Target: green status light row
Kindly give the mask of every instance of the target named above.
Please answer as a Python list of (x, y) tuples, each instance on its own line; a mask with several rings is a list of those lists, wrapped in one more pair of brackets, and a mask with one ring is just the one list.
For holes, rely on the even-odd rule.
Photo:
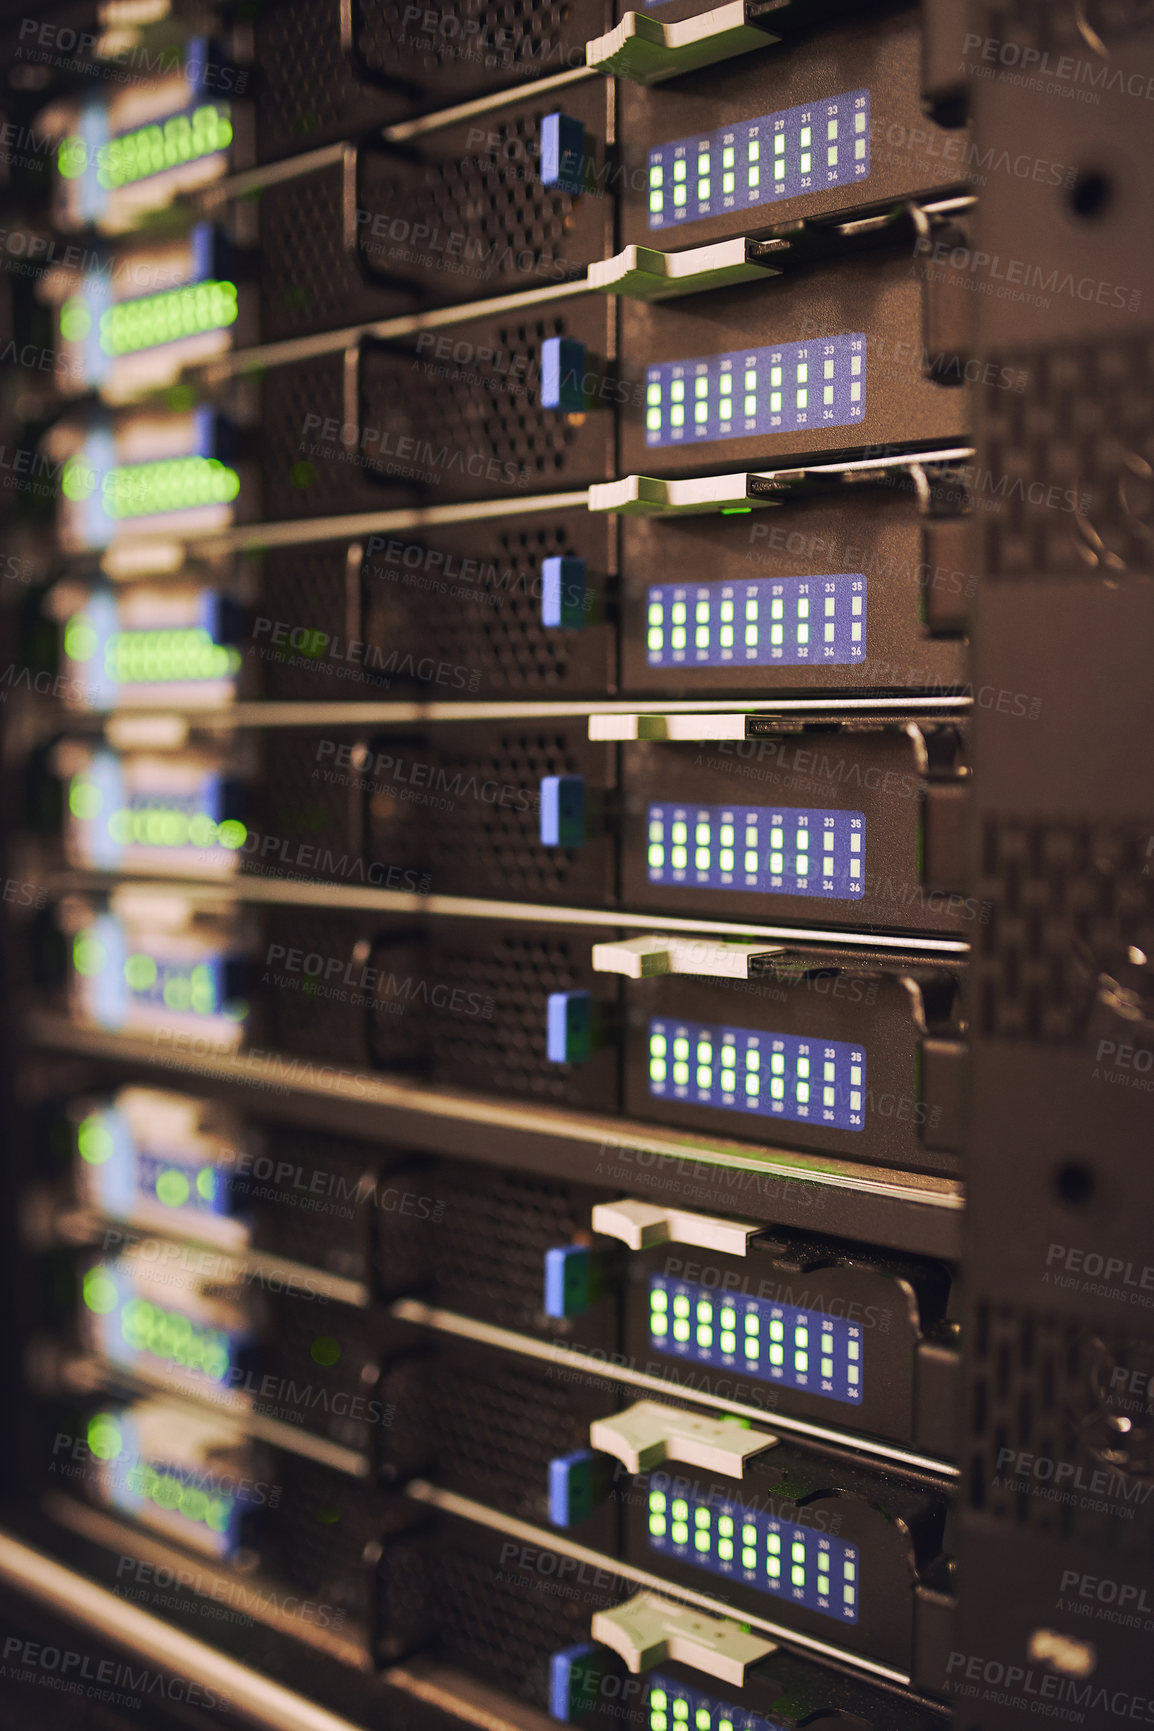
[(651, 1477), (648, 1498), (648, 1536), (650, 1548), (665, 1555), (679, 1555), (703, 1568), (851, 1624), (858, 1620), (858, 1548), (806, 1526), (736, 1503), (708, 1501), (696, 1493), (678, 1495), (656, 1485)]
[(670, 1277), (653, 1276), (649, 1285), (649, 1331), (651, 1343), (658, 1349), (695, 1362), (740, 1368), (749, 1376), (849, 1402), (860, 1402), (862, 1390), (862, 1339), (860, 1327), (820, 1311), (754, 1299), (719, 1298), (707, 1288)]
[(862, 89), (729, 125), (705, 135), (672, 141), (649, 151), (647, 192), (649, 228), (657, 230), (672, 223), (693, 221), (867, 179), (870, 171), (869, 91)]

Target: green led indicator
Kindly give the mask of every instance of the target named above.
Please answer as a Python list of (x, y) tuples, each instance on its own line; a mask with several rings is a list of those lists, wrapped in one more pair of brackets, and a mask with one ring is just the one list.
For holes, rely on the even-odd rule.
[(106, 672), (119, 684), (162, 683), (223, 677), (236, 672), (240, 665), (240, 651), (234, 646), (216, 645), (204, 627), (158, 630), (142, 630), (115, 633), (109, 639), (105, 653)]
[(112, 1135), (101, 1118), (95, 1114), (83, 1119), (78, 1127), (77, 1144), (82, 1159), (88, 1164), (99, 1165), (105, 1163), (111, 1156), (114, 1146)]
[(158, 1174), (155, 1187), (158, 1200), (167, 1207), (181, 1207), (188, 1201), (191, 1191), (187, 1177), (177, 1169), (167, 1169)]
[(73, 135), (62, 140), (57, 149), (57, 168), (61, 175), (68, 180), (79, 178), (85, 172), (88, 162), (87, 146), (81, 137)]
[(98, 1413), (91, 1418), (87, 1427), (86, 1438), (89, 1451), (99, 1460), (107, 1461), (117, 1458), (122, 1451), (123, 1442), (121, 1430), (112, 1414)]
[(72, 457), (67, 460), (62, 471), (61, 486), (65, 498), (74, 503), (81, 503), (91, 496), (96, 484), (96, 476), (90, 466), (80, 457)]
[(139, 952), (127, 958), (124, 965), (124, 974), (126, 982), (133, 991), (141, 992), (150, 989), (157, 979), (157, 966), (152, 957)]
[(78, 934), (73, 943), (73, 964), (77, 972), (83, 977), (92, 977), (100, 973), (106, 965), (106, 956), (102, 944), (88, 930)]
[(103, 490), (105, 508), (111, 517), (121, 519), (231, 502), (237, 497), (240, 489), (239, 475), (217, 459), (192, 455), (113, 469), (104, 477)]
[(92, 323), (91, 312), (86, 302), (81, 297), (74, 297), (63, 304), (60, 314), (60, 331), (63, 339), (70, 342), (81, 342), (88, 336)]
[(83, 1299), (86, 1307), (98, 1315), (109, 1315), (116, 1306), (118, 1299), (116, 1286), (105, 1270), (99, 1266), (88, 1271), (83, 1278), (82, 1289)]
[(127, 354), (209, 331), (228, 327), (235, 322), (238, 314), (237, 286), (229, 281), (208, 280), (157, 294), (119, 303), (107, 309), (101, 317), (100, 336), (101, 347), (110, 357)]
[(98, 815), (102, 802), (100, 790), (81, 775), (72, 778), (69, 789), (69, 812), (80, 821), (90, 821)]
[(210, 104), (197, 109), (190, 115), (176, 115), (161, 124), (151, 124), (110, 140), (98, 153), (98, 179), (102, 189), (111, 190), (227, 148), (232, 143), (233, 132), (227, 111)]

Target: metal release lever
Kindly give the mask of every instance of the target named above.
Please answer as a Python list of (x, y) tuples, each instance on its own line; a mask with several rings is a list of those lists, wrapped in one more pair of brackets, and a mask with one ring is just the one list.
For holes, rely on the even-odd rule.
[(587, 67), (649, 85), (780, 41), (778, 35), (747, 22), (745, 0), (732, 0), (727, 4), (692, 18), (665, 24), (643, 13), (628, 12), (613, 30), (586, 43)]
[(586, 279), (590, 289), (653, 301), (763, 279), (781, 274), (781, 267), (767, 254), (751, 253), (744, 236), (670, 254), (633, 243), (612, 257), (589, 265)]
[(671, 1461), (742, 1479), (746, 1460), (777, 1445), (777, 1436), (751, 1429), (746, 1422), (732, 1417), (717, 1418), (680, 1410), (644, 1400), (615, 1415), (591, 1422), (589, 1439), (593, 1448), (614, 1457), (633, 1475)]
[(592, 953), (593, 971), (621, 974), (628, 978), (639, 979), (675, 974), (744, 980), (751, 977), (750, 964), (755, 958), (784, 953), (784, 946), (770, 943), (728, 943), (703, 939), (661, 935), (595, 944)]
[(593, 1639), (617, 1653), (634, 1674), (667, 1661), (682, 1663), (733, 1686), (744, 1687), (747, 1670), (775, 1651), (776, 1643), (742, 1629), (735, 1621), (707, 1616), (652, 1594), (641, 1594), (612, 1610), (595, 1612), (590, 1629)]
[(643, 1250), (662, 1243), (671, 1242), (711, 1250), (724, 1255), (743, 1256), (747, 1254), (750, 1241), (764, 1229), (759, 1224), (705, 1215), (636, 1199), (623, 1199), (618, 1201), (593, 1205), (590, 1223), (594, 1232), (616, 1238), (633, 1250)]

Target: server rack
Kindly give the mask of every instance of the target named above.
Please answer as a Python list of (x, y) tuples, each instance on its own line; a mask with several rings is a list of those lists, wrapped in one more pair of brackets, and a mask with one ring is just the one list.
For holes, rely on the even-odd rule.
[(4, 1697), (13, 1722), (317, 1725), (778, 1731), (807, 1725), (998, 1731), (1054, 1715), (1094, 1727), (1148, 1719), (1148, 1274), (1141, 1160), (1149, 1089), (1149, 803), (1142, 776), (1150, 444), (1142, 156), (1154, 30), (1143, 6), (814, 0), (422, 8), (364, 1), (102, 3), (16, 20), (5, 47), (5, 514), (3, 715), (9, 1330), (4, 1369), (17, 1417), (3, 1491)]

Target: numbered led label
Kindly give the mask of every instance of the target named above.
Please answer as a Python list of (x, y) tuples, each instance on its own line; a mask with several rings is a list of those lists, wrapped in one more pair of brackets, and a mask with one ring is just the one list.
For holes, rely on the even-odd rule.
[(694, 1362), (739, 1369), (750, 1378), (805, 1391), (833, 1400), (859, 1404), (863, 1389), (863, 1333), (860, 1325), (819, 1311), (728, 1292), (656, 1273), (649, 1282), (649, 1337), (655, 1349)]
[[(646, 604), (646, 651), (648, 666), (690, 668), (821, 664), (836, 666), (859, 664), (866, 656), (867, 580), (863, 574), (847, 574), (761, 579), (738, 584), (656, 584), (648, 588)], [(694, 624), (692, 639), (686, 633), (675, 648), (673, 637), (674, 608), (686, 621), (692, 613)]]
[(649, 805), (647, 819), (647, 877), (650, 884), (785, 895), (819, 896), (831, 900), (860, 900), (864, 890), (865, 815), (861, 812), (787, 807), (697, 806), (656, 803)]
[(860, 332), (659, 364), (646, 370), (644, 416), (646, 445), (650, 447), (765, 435), (820, 427), (856, 424), (864, 419), (866, 399), (866, 337)]
[(649, 1477), (648, 1506), (648, 1542), (651, 1549), (831, 1617), (845, 1624), (858, 1622), (859, 1563), (858, 1548), (814, 1527), (787, 1521), (744, 1504), (705, 1498), (662, 1473)]
[[(826, 1041), (783, 1034), (654, 1018), (649, 1023), (649, 1092), (657, 1098), (687, 1101), (691, 1104), (854, 1131), (864, 1129), (865, 1083), (865, 1050), (845, 1041)], [(654, 1073), (659, 1064), (664, 1074)]]
[(702, 135), (675, 140), (652, 149), (648, 156), (648, 225), (652, 231), (866, 180), (870, 172), (869, 90), (857, 90), (743, 121)]

